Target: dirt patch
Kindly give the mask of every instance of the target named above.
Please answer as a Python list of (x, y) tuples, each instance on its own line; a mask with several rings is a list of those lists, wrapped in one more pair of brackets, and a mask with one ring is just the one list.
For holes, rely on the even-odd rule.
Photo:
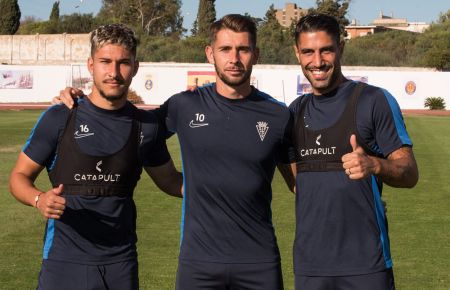
[(420, 110), (414, 110), (411, 109), (407, 110), (402, 110), (402, 113), (405, 115), (419, 115), (438, 116), (450, 116), (450, 110), (428, 110), (424, 109)]
[(0, 110), (15, 110), (34, 109), (45, 109), (52, 105), (49, 103), (0, 103)]
[[(16, 110), (35, 109), (39, 109), (43, 110), (46, 109), (52, 105), (49, 103), (0, 103), (0, 110)], [(150, 109), (154, 109), (160, 106), (156, 105), (137, 105), (138, 108), (149, 110)]]
[(13, 153), (20, 152), (20, 151), (22, 147), (21, 145), (16, 145), (14, 146), (5, 146), (0, 148), (0, 153)]

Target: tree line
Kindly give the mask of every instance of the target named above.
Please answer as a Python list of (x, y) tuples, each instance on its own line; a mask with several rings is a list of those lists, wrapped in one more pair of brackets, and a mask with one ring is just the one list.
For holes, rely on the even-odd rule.
[[(140, 41), (138, 56), (141, 61), (158, 62), (206, 62), (204, 48), (208, 41), (208, 29), (210, 24), (216, 20), (215, 0), (200, 0), (197, 15), (189, 34), (183, 26), (180, 0), (104, 0), (98, 15), (73, 13), (69, 15), (59, 15), (59, 1), (54, 2), (48, 21), (44, 21), (28, 16), (20, 23), (21, 12), (17, 0), (0, 0), (0, 34), (22, 34), (87, 33), (103, 23), (123, 23), (133, 28), (139, 37)], [(403, 31), (388, 31), (346, 41), (343, 65), (373, 66), (400, 66), (429, 67), (444, 70), (450, 70), (450, 10), (440, 14), (436, 22), (422, 34)], [(294, 42), (293, 37), (294, 25), (286, 29), (279, 24), (275, 17), (275, 7), (271, 5), (262, 19), (246, 14), (254, 20), (258, 28), (258, 42), (261, 50), (260, 63), (267, 64), (297, 64), (293, 49)], [(309, 9), (308, 13), (319, 12), (331, 15), (337, 18), (341, 26), (342, 36), (346, 36), (344, 28), (349, 22), (346, 15), (352, 0), (316, 0), (316, 7)]]

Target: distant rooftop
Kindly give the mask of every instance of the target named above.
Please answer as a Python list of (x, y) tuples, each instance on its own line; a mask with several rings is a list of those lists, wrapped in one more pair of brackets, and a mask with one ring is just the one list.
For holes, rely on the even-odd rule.
[(380, 11), (378, 18), (374, 19), (372, 23), (373, 25), (384, 26), (408, 26), (408, 23), (406, 18), (394, 18), (393, 12), (392, 14), (391, 12), (391, 16), (384, 15), (382, 11)]

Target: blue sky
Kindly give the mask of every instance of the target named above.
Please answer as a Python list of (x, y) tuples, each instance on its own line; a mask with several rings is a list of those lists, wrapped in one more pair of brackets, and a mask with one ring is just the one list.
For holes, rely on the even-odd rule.
[[(430, 23), (437, 20), (439, 13), (447, 11), (450, 7), (450, 1), (444, 0), (352, 0), (349, 12), (347, 16), (349, 20), (356, 19), (358, 24), (362, 25), (371, 23), (373, 19), (377, 17), (381, 10), (386, 15), (393, 13), (394, 17), (405, 18), (410, 22), (425, 22)], [(255, 17), (264, 17), (265, 13), (270, 5), (274, 4), (275, 8), (283, 8), (286, 2), (294, 3), (303, 8), (309, 8), (315, 6), (316, 0), (291, 1), (287, 0), (216, 0), (216, 11), (218, 19), (225, 14), (234, 13), (244, 13), (246, 12)], [(47, 20), (50, 14), (52, 5), (56, 0), (18, 0), (22, 13), (22, 17), (27, 16), (34, 16), (43, 20)], [(85, 13), (91, 13), (96, 14), (101, 6), (102, 0), (60, 0), (60, 14)], [(190, 30), (193, 22), (196, 16), (199, 0), (182, 0), (183, 5), (182, 10), (184, 21), (183, 26)]]

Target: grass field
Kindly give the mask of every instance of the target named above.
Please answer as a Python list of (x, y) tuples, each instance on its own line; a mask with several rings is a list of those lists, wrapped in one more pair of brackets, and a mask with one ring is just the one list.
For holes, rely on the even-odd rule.
[[(407, 116), (406, 121), (408, 130), (414, 142), (414, 148), (420, 171), (420, 181), (414, 189), (409, 190), (386, 187), (384, 191), (384, 198), (387, 202), (391, 242), (397, 288), (401, 290), (432, 289), (450, 289), (450, 117)], [(0, 270), (0, 290), (12, 289), (16, 290), (35, 289), (41, 261), (42, 240), (45, 222), (35, 209), (20, 204), (9, 194), (8, 185), (9, 173), (22, 146), (41, 111), (0, 111), (0, 253), (1, 257)], [(159, 290), (170, 290), (174, 288), (179, 242), (179, 225), (181, 209), (181, 201), (165, 195), (157, 190), (147, 177), (143, 175), (135, 195), (138, 211), (138, 245), (140, 264), (140, 281), (141, 289)], [(292, 255), (292, 245), (294, 233), (294, 196), (288, 191), (278, 174), (273, 183), (273, 215), (283, 262), (283, 271), (286, 289), (293, 289)], [(169, 142), (170, 151), (179, 168), (180, 161), (179, 150), (176, 139), (172, 138)], [(44, 190), (50, 185), (44, 172), (36, 183)]]

